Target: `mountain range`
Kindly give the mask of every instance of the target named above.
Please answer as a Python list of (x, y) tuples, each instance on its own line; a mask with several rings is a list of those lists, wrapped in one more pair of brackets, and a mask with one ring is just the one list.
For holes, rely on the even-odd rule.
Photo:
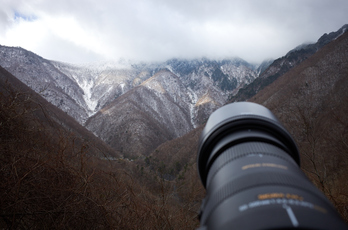
[(235, 94), (239, 89), (253, 81), (257, 76), (257, 67), (237, 58), (218, 61), (205, 59), (189, 60), (174, 59), (161, 63), (153, 63), (107, 62), (89, 65), (75, 65), (47, 60), (29, 51), (16, 47), (8, 47), (0, 46), (0, 65), (7, 70), (50, 102), (74, 118), (116, 149), (129, 156), (137, 156), (150, 153), (160, 143), (183, 135), (205, 121), (210, 113), (227, 102), (229, 96)]
[(210, 114), (216, 109), (229, 102), (234, 101), (246, 100), (279, 77), (311, 56), (329, 42), (336, 39), (345, 32), (348, 26), (346, 25), (336, 32), (325, 34), (314, 44), (301, 45), (290, 51), (284, 56), (274, 61), (268, 60), (257, 66), (250, 64), (239, 58), (220, 60), (211, 60), (204, 58), (192, 60), (172, 59), (162, 63), (133, 63), (128, 61), (104, 62), (87, 65), (77, 65), (47, 60), (31, 52), (21, 48), (0, 46), (0, 65), (50, 102), (71, 116), (116, 150), (121, 152), (126, 157), (146, 156), (162, 143), (182, 136), (205, 122)]

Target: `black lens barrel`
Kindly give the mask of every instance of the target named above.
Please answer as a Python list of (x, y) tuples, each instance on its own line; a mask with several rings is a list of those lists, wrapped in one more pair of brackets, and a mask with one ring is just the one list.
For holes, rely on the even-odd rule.
[[(207, 173), (212, 161), (225, 149), (230, 146), (243, 142), (257, 141), (261, 139), (264, 142), (272, 142), (286, 151), (295, 161), (300, 166), (300, 160), (297, 147), (291, 136), (283, 126), (279, 122), (275, 116), (266, 108), (258, 104), (247, 102), (239, 102), (224, 106), (216, 111), (210, 116), (201, 136), (199, 143), (198, 168), (202, 183), (205, 187)], [(235, 135), (235, 138), (224, 145), (220, 151), (212, 153), (212, 149), (216, 148), (216, 144), (229, 135)], [(249, 132), (249, 135), (243, 135), (240, 131), (245, 132)], [(258, 131), (259, 136), (256, 136)]]
[(290, 134), (283, 127), (274, 115), (266, 108), (258, 104), (246, 102), (240, 102), (227, 105), (214, 112), (210, 117), (202, 133), (199, 145), (198, 160), (198, 169), (201, 180), (207, 191), (206, 197), (202, 205), (200, 219), (202, 229), (329, 229), (346, 229), (346, 225), (342, 221), (329, 201), (307, 178), (299, 168), (300, 162), (299, 153), (296, 145)]

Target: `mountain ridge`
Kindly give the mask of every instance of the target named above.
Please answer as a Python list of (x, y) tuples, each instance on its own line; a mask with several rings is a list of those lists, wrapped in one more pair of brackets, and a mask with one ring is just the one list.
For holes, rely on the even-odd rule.
[(327, 44), (336, 39), (342, 35), (346, 32), (348, 28), (348, 23), (336, 31), (331, 33), (322, 35), (315, 44), (311, 44), (305, 45), (301, 45), (288, 52), (286, 55), (273, 61), (273, 63), (259, 75), (259, 77), (253, 82), (241, 90), (235, 95), (229, 98), (231, 102), (236, 101), (244, 101), (253, 96), (262, 89), (287, 72), (297, 65), (310, 57)]
[[(93, 116), (86, 122), (86, 127), (115, 148), (122, 152), (127, 156), (135, 156), (146, 155), (158, 145), (168, 140), (181, 136), (193, 128), (190, 115), (190, 109), (184, 101), (192, 99), (187, 95), (187, 91), (181, 90), (180, 84), (178, 77), (168, 71), (164, 70), (116, 99)], [(171, 92), (177, 92), (174, 94), (170, 94), (162, 89), (161, 79), (163, 83), (163, 78), (167, 78), (166, 84), (171, 77), (173, 84), (176, 80), (176, 85), (170, 85), (176, 88)], [(148, 84), (156, 80), (158, 84)]]
[[(166, 68), (172, 71), (179, 76), (186, 88), (189, 88), (199, 96), (207, 93), (197, 91), (205, 91), (208, 87), (213, 87), (215, 91), (227, 98), (229, 94), (237, 92), (236, 90), (257, 77), (254, 67), (241, 59), (234, 59), (218, 61), (205, 59), (185, 60), (174, 59), (159, 63), (138, 63), (116, 62), (106, 62), (97, 64), (85, 65), (76, 65), (54, 61), (47, 60), (29, 51), (16, 47), (10, 47), (0, 46), (0, 65), (6, 69), (43, 96), (49, 101), (66, 112), (77, 120), (82, 124), (92, 115), (116, 98), (154, 75), (159, 71)], [(250, 80), (243, 81), (244, 76)], [(241, 70), (241, 66), (246, 66)], [(180, 68), (184, 66), (188, 68)]]
[[(2, 88), (0, 95), (3, 99), (7, 97), (7, 94), (13, 94), (12, 91), (18, 96), (22, 95), (26, 95), (26, 100), (20, 102), (25, 110), (22, 115), (24, 115), (26, 112), (36, 114), (37, 118), (44, 126), (47, 124), (52, 127), (46, 129), (42, 128), (38, 128), (37, 130), (43, 132), (49, 131), (49, 129), (58, 130), (61, 128), (63, 132), (70, 133), (78, 138), (83, 139), (86, 143), (91, 142), (96, 145), (90, 147), (94, 156), (105, 157), (119, 157), (119, 153), (112, 149), (75, 120), (60, 109), (48, 102), (40, 95), (11, 74), (7, 70), (0, 66), (0, 88)], [(39, 108), (31, 108), (33, 103)]]

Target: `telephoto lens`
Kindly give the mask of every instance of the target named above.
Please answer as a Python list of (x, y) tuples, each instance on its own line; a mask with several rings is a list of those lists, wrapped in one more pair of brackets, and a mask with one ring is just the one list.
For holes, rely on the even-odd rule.
[(209, 118), (200, 138), (198, 154), (198, 170), (201, 181), (206, 189), (206, 196), (202, 203), (200, 214), (200, 230), (207, 229), (234, 229), (238, 230), (259, 229), (348, 229), (346, 225), (324, 194), (315, 187), (300, 169), (300, 158), (298, 149), (292, 137), (276, 118), (270, 110), (258, 104), (247, 102), (240, 102), (227, 105), (215, 111)]

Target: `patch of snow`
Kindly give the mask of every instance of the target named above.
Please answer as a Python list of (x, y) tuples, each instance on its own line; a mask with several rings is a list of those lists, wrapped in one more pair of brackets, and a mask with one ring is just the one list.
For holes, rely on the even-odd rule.
[(124, 92), (125, 83), (122, 83), (120, 84), (122, 91), (123, 94)]
[(79, 82), (81, 81), (76, 81), (77, 83), (83, 91), (84, 93), (83, 97), (88, 107), (88, 115), (91, 116), (95, 113), (95, 110), (98, 104), (98, 100), (93, 100), (92, 97), (92, 91), (94, 84), (95, 83), (91, 80), (86, 80), (86, 81)]
[(343, 28), (341, 33), (335, 38), (332, 40), (335, 40), (345, 33), (346, 32), (346, 28)]
[(172, 68), (172, 66), (168, 65), (164, 66), (171, 72), (175, 74)]
[(196, 125), (194, 121), (195, 104), (197, 103), (198, 98), (196, 93), (190, 88), (188, 88), (188, 94), (190, 98), (191, 102), (189, 105), (190, 107), (190, 117), (191, 123), (194, 128), (196, 128)]

